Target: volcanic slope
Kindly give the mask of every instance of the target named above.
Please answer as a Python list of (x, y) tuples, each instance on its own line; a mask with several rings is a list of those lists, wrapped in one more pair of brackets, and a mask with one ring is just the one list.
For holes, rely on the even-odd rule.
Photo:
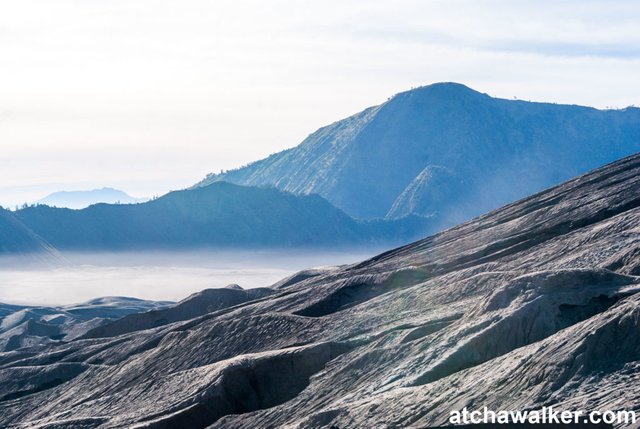
[(138, 299), (122, 297), (103, 297), (79, 304), (53, 307), (35, 306), (25, 306), (0, 303), (0, 351), (7, 351), (45, 343), (58, 341), (63, 338), (67, 340), (81, 336), (87, 332), (113, 320), (122, 320), (123, 316), (130, 314), (150, 314), (152, 309), (158, 309), (169, 306), (170, 302), (147, 301)]
[(171, 427), (214, 428), (426, 427), (446, 424), (451, 410), (486, 406), (494, 410), (534, 409), (549, 405), (572, 410), (640, 410), (640, 200), (640, 156), (635, 155), (441, 233), (357, 264), (284, 282), (259, 297), (189, 319), (121, 335), (112, 335), (105, 326), (100, 334), (63, 343), (24, 348), (0, 354), (0, 426), (63, 428)]
[(0, 255), (9, 254), (39, 254), (52, 256), (57, 254), (54, 248), (43, 240), (21, 222), (12, 212), (0, 207)]

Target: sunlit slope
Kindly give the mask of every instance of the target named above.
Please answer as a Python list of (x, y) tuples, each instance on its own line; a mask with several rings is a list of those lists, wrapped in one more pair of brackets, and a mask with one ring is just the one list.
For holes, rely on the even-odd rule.
[[(130, 322), (107, 325), (82, 339), (0, 354), (0, 425), (23, 428), (38, 426), (98, 428), (145, 427), (233, 428), (284, 427), (296, 428), (431, 427), (447, 424), (451, 410), (487, 408), (494, 410), (538, 409), (549, 405), (568, 410), (640, 410), (640, 177), (640, 157), (636, 155), (407, 246), (395, 249), (355, 265), (323, 272), (301, 273), (253, 297), (228, 298), (230, 294), (213, 291), (193, 296), (165, 312), (129, 317)], [(182, 315), (198, 316), (182, 321)]]
[(0, 254), (8, 254), (35, 253), (50, 254), (54, 252), (51, 246), (44, 241), (31, 230), (27, 227), (11, 212), (0, 207)]

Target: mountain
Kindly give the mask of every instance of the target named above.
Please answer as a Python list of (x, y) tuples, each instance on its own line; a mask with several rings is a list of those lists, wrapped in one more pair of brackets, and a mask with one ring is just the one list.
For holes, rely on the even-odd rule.
[(6, 254), (27, 253), (34, 254), (53, 255), (55, 252), (53, 248), (22, 223), (13, 213), (0, 207), (0, 255)]
[(589, 170), (640, 151), (640, 109), (602, 110), (587, 107), (498, 99), (454, 83), (440, 83), (397, 94), (386, 102), (320, 129), (309, 136), (298, 146), (273, 155), (242, 168), (217, 175), (210, 175), (198, 185), (205, 185), (220, 180), (251, 186), (272, 186), (297, 194), (317, 193), (354, 218), (396, 218), (412, 214), (435, 217), (444, 225), (451, 225), (566, 180)]
[(354, 246), (376, 243), (399, 243), (413, 238), (426, 228), (427, 221), (411, 218), (390, 222), (386, 221), (364, 222), (354, 220), (319, 196), (296, 196), (271, 188), (246, 187), (222, 182), (217, 182), (209, 186), (173, 192), (149, 202), (137, 204), (98, 204), (79, 210), (56, 208), (40, 205), (27, 207), (15, 212), (15, 216), (32, 230), (60, 250), (179, 249), (183, 248), (214, 247), (228, 248)]
[(105, 187), (101, 189), (88, 190), (84, 191), (63, 191), (55, 192), (37, 201), (36, 204), (41, 204), (56, 207), (76, 209), (82, 209), (94, 204), (102, 203), (115, 204), (131, 204), (145, 201), (148, 199), (140, 198), (134, 198), (122, 191), (117, 189)]
[(417, 242), (352, 265), (323, 272), (305, 272), (274, 285), (269, 292), (242, 302), (225, 301), (205, 314), (148, 328), (144, 323), (135, 331), (117, 335), (112, 331), (60, 343), (24, 348), (0, 354), (0, 425), (18, 428), (36, 427), (259, 428), (435, 427), (447, 424), (452, 410), (536, 410), (552, 405), (558, 410), (640, 410), (640, 187), (640, 155), (635, 155)]

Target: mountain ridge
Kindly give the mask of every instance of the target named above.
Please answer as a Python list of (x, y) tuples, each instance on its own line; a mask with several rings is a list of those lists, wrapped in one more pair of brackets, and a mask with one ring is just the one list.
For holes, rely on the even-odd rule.
[(421, 172), (430, 167), (448, 169), (464, 182), (462, 196), (440, 205), (439, 216), (449, 226), (501, 205), (554, 185), (582, 173), (640, 150), (640, 109), (600, 110), (590, 107), (494, 98), (456, 83), (440, 83), (400, 93), (386, 102), (319, 129), (297, 146), (272, 155), (241, 168), (208, 177), (194, 186), (199, 186), (219, 180), (254, 186), (272, 186), (298, 194), (318, 193), (353, 217), (366, 219), (399, 216), (411, 213), (427, 217), (433, 215), (431, 202), (407, 199), (408, 188)]
[(123, 250), (213, 248), (245, 248), (352, 247), (367, 244), (400, 243), (414, 238), (427, 228), (428, 220), (410, 217), (395, 221), (356, 221), (318, 195), (298, 196), (272, 188), (247, 187), (224, 182), (217, 182), (208, 186), (172, 192), (148, 202), (136, 204), (96, 204), (81, 210), (76, 210), (39, 205), (26, 207), (17, 211), (13, 215), (32, 230), (60, 250)]

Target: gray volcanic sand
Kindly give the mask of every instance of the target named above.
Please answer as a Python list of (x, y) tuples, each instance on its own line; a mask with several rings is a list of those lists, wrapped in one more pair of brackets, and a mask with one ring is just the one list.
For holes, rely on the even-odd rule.
[(640, 156), (633, 156), (429, 238), (340, 269), (305, 271), (268, 288), (244, 290), (235, 286), (198, 292), (177, 304), (105, 323), (70, 341), (62, 340), (0, 353), (0, 426), (62, 428), (380, 428), (429, 427), (447, 425), (451, 410), (487, 408), (494, 410), (537, 409), (553, 404), (558, 410), (640, 410)]

